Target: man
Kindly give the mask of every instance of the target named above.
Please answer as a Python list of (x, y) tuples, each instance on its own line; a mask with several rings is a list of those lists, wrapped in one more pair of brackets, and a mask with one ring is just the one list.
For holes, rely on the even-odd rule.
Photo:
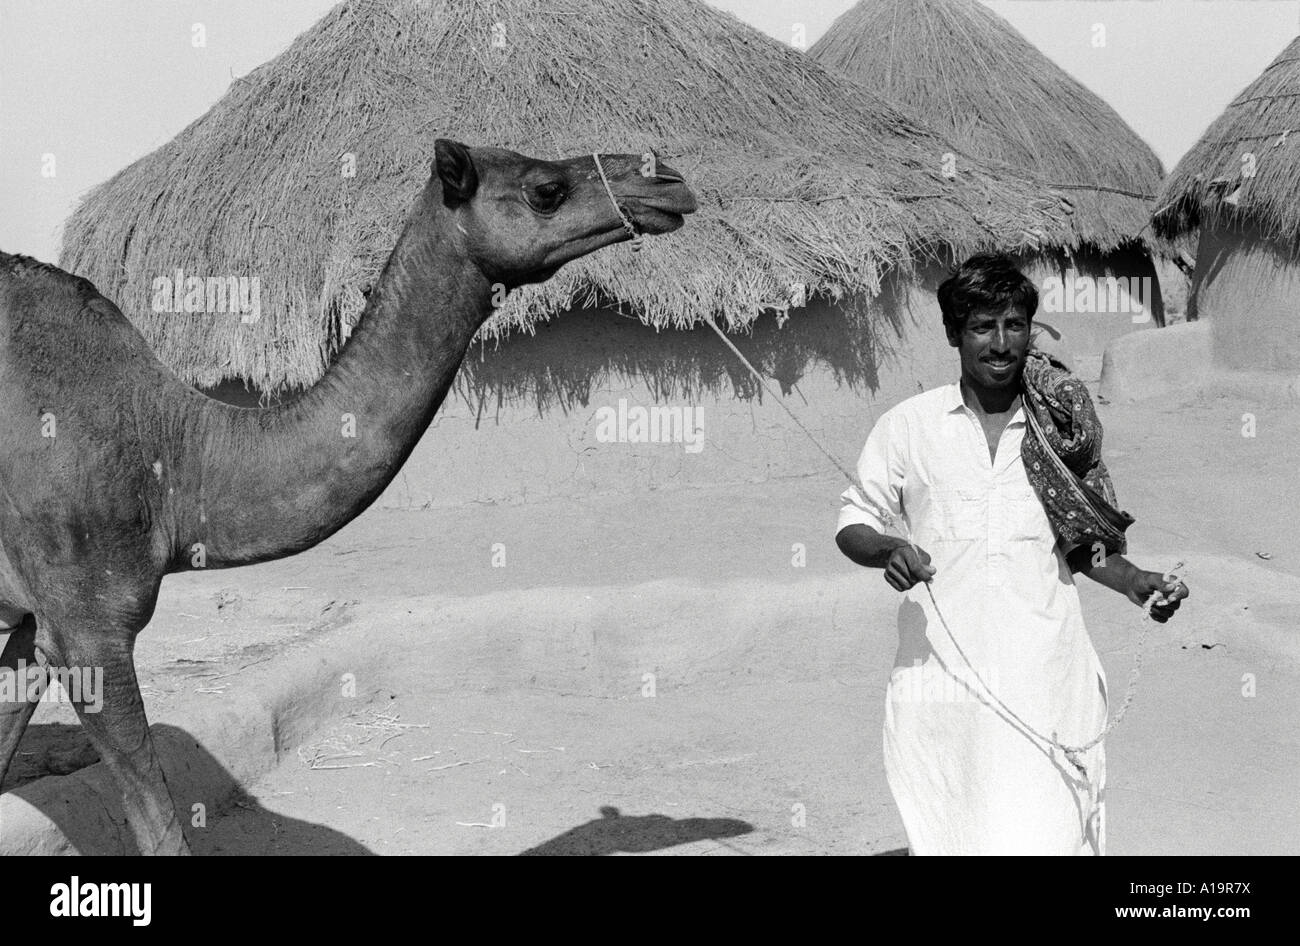
[[(886, 773), (914, 854), (1104, 854), (1104, 750), (1101, 743), (1072, 758), (1064, 749), (1083, 747), (1100, 735), (1107, 721), (1105, 677), (1083, 623), (1073, 572), (1082, 573), (1125, 595), (1163, 624), (1188, 594), (1186, 586), (1135, 566), (1098, 542), (1063, 548), (1065, 531), (1076, 539), (1075, 508), (1083, 519), (1105, 504), (1098, 494), (1062, 513), (1057, 489), (1033, 474), (1059, 521), (1051, 522), (1021, 459), (1027, 421), (1023, 400), (1026, 364), (1048, 366), (1046, 357), (1030, 353), (1030, 330), (1038, 299), (1034, 285), (1005, 256), (981, 255), (969, 259), (938, 290), (948, 342), (960, 352), (961, 381), (910, 398), (883, 414), (868, 438), (857, 467), (862, 490), (846, 490), (836, 538), (842, 553), (860, 565), (882, 569), (888, 586), (905, 594), (898, 616), (900, 646), (887, 694), (884, 745)], [(1059, 370), (1071, 383), (1073, 406), (1094, 414), (1078, 381)], [(905, 526), (906, 539), (885, 533), (891, 522)], [(1098, 428), (1094, 472), (1102, 471)]]

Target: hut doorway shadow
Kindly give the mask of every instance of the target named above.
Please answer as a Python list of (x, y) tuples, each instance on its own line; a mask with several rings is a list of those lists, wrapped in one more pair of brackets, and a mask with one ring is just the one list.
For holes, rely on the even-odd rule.
[[(1129, 241), (1107, 252), (1090, 245), (1079, 246), (1068, 252), (1059, 249), (1032, 254), (1022, 254), (1015, 257), (1022, 271), (1029, 273), (1036, 271), (1057, 277), (1065, 286), (1071, 287), (1073, 278), (1082, 277), (1105, 286), (1107, 280), (1115, 280), (1134, 311), (1144, 309), (1155, 327), (1163, 327), (1167, 324), (1163, 292), (1158, 271), (1147, 247), (1139, 241)], [(1040, 311), (1035, 317), (1035, 322), (1064, 317), (1060, 314), (1052, 315), (1043, 305), (1040, 297)], [(1127, 324), (1120, 319), (1121, 328)]]

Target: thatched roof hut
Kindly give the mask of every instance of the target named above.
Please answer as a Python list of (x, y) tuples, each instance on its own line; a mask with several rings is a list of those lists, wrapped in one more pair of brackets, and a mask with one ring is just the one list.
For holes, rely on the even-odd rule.
[[(1007, 172), (968, 162), (957, 177), (944, 177), (940, 159), (951, 147), (930, 130), (829, 72), (804, 55), (695, 0), (512, 0), (508, 3), (422, 0), (341, 3), (276, 58), (238, 80), (215, 106), (169, 142), (90, 193), (65, 227), (62, 266), (92, 280), (130, 315), (165, 362), (185, 380), (206, 387), (234, 377), (273, 391), (315, 383), (354, 325), (411, 201), (426, 180), (435, 137), (502, 146), (541, 156), (653, 150), (687, 175), (702, 204), (685, 229), (632, 255), (615, 246), (569, 265), (547, 284), (518, 292), (484, 332), (499, 334), (577, 306), (610, 299), (652, 325), (684, 327), (712, 314), (734, 327), (749, 325), (765, 307), (789, 305), (797, 283), (809, 297), (873, 295), (885, 273), (927, 257), (991, 247), (1025, 249), (1078, 244), (1077, 216), (1062, 212), (1059, 195)], [(187, 274), (259, 277), (263, 316), (252, 325), (218, 315), (151, 313), (151, 282), (178, 269)]]
[(1158, 235), (1171, 239), (1199, 238), (1189, 303), (1189, 315), (1211, 320), (1212, 348), (1217, 362), (1233, 368), (1300, 369), (1300, 338), (1295, 331), (1296, 300), (1300, 297), (1300, 41), (1297, 37), (1282, 51), (1257, 79), (1238, 94), (1174, 168), (1159, 196), (1153, 222)]
[(1298, 36), (1273, 61), (1260, 76), (1234, 98), (1171, 172), (1158, 197), (1154, 223), (1159, 234), (1175, 239), (1209, 223), (1218, 226), (1249, 222), (1258, 225), (1263, 235), (1290, 243), (1300, 238), (1300, 135), (1290, 137), (1300, 124), (1300, 40)]
[(1051, 61), (1011, 25), (977, 0), (863, 0), (838, 18), (809, 53), (821, 63), (848, 76), (921, 119), (971, 154), (1034, 176), (1070, 196), (1078, 229), (1086, 242), (1102, 252), (1133, 242), (1145, 229), (1164, 172), (1153, 150), (1101, 99)]

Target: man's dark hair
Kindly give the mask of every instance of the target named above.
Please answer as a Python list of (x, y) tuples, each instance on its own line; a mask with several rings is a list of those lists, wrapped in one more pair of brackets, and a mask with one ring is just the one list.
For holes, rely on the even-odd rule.
[(949, 331), (960, 332), (967, 317), (974, 312), (1003, 312), (1013, 307), (1022, 311), (1027, 318), (1032, 318), (1038, 306), (1038, 293), (1033, 283), (1019, 271), (1014, 262), (1006, 255), (986, 253), (973, 256), (960, 265), (950, 277), (939, 286), (937, 295), (945, 326)]

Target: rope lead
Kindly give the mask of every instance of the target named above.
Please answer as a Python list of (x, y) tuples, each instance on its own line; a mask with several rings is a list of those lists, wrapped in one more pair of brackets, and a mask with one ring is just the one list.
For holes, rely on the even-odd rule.
[[(931, 581), (926, 581), (925, 587), (936, 615), (955, 648), (989, 698), (997, 703), (996, 707), (984, 699), (985, 704), (1008, 723), (1026, 734), (1060, 750), (1089, 786), (1091, 781), (1081, 757), (1102, 742), (1124, 718), (1136, 694), (1136, 685), (1140, 675), (1144, 649), (1151, 621), (1150, 610), (1160, 593), (1159, 589), (1153, 592), (1144, 605), (1144, 619), (1126, 692), (1120, 707), (1097, 736), (1081, 746), (1070, 746), (1038, 732), (1026, 723), (999, 698), (982, 678), (960, 646), (935, 598)], [(864, 488), (855, 475), (819, 441), (719, 327), (709, 315), (704, 321), (731, 351), (817, 448), (845, 477), (865, 503), (869, 504), (885, 524), (897, 527), (919, 561), (920, 554), (904, 521), (898, 519), (869, 499)], [(1179, 562), (1171, 571), (1176, 573), (1185, 563)]]
[[(999, 698), (982, 678), (966, 656), (939, 607), (933, 592), (932, 581), (926, 581), (925, 586), (936, 615), (952, 643), (981, 686), (996, 706), (981, 697), (981, 701), (1009, 724), (1026, 735), (1061, 751), (1091, 790), (1093, 786), (1081, 757), (1102, 742), (1123, 719), (1135, 696), (1151, 619), (1149, 611), (1161, 593), (1158, 589), (1152, 593), (1143, 607), (1144, 619), (1125, 696), (1119, 708), (1095, 738), (1080, 746), (1069, 746), (1052, 737), (1039, 733), (1026, 723)], [(705, 322), (814, 445), (845, 477), (866, 504), (870, 504), (885, 525), (897, 527), (920, 562), (920, 554), (905, 523), (869, 499), (856, 474), (851, 471), (819, 441), (715, 322), (709, 314)], [(598, 155), (593, 153), (597, 169), (610, 200), (628, 232), (633, 235), (633, 250), (638, 249), (642, 237), (617, 202), (605, 174)], [(1175, 573), (1184, 566), (1180, 561), (1171, 572)]]

